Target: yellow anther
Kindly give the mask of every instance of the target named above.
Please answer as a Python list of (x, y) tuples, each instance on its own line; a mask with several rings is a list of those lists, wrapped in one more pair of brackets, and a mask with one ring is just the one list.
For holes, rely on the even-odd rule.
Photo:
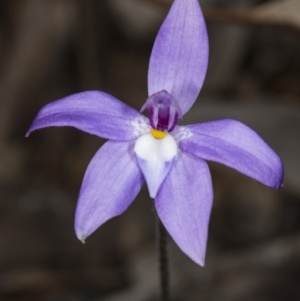
[(158, 139), (162, 139), (169, 133), (161, 131), (151, 128), (151, 133), (154, 138)]

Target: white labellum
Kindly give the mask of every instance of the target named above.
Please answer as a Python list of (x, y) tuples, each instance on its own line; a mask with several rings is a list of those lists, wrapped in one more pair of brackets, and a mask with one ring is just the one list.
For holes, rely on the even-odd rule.
[(149, 191), (150, 197), (155, 198), (156, 195), (162, 183), (168, 174), (172, 166), (173, 160), (176, 155), (178, 150), (177, 145), (173, 137), (169, 133), (162, 139), (155, 139), (150, 132), (138, 138), (135, 144), (135, 148), (134, 149), (138, 163), (144, 175)]

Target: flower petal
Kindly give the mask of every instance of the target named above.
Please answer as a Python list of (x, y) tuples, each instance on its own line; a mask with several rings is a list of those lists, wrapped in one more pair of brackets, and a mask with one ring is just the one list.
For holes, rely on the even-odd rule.
[(185, 153), (179, 153), (175, 160), (171, 171), (162, 185), (160, 190), (156, 198), (156, 206), (157, 212), (166, 229), (183, 252), (193, 260), (200, 265), (204, 265), (208, 231), (208, 226), (209, 222), (213, 196), (210, 172), (206, 162), (192, 155)]
[(206, 73), (208, 61), (208, 40), (205, 22), (199, 5), (198, 0), (175, 0), (171, 8), (169, 13), (161, 27), (155, 41), (150, 60), (148, 76), (148, 86), (149, 96), (160, 91), (165, 90), (171, 94), (178, 102), (181, 108), (183, 114), (187, 112), (196, 100), (202, 86)]
[(113, 217), (121, 214), (125, 211), (135, 198), (143, 185), (144, 179), (136, 161), (133, 150), (134, 144), (131, 142), (121, 142), (107, 141), (95, 155), (89, 165), (85, 174), (80, 193), (75, 216), (75, 229), (78, 239), (83, 240), (87, 237), (106, 221)]
[(143, 173), (146, 180), (150, 196), (154, 199), (162, 183), (168, 174), (172, 166), (173, 160), (177, 153), (177, 145), (174, 139), (171, 135), (167, 134), (163, 139), (158, 139), (154, 138), (151, 134), (146, 134), (137, 139), (134, 149), (139, 166)]
[(135, 139), (146, 131), (149, 127), (143, 116), (137, 111), (110, 95), (99, 91), (87, 91), (69, 96), (57, 101), (50, 103), (42, 108), (33, 122), (27, 134), (27, 137), (32, 131), (51, 126), (71, 126), (92, 134), (108, 139), (120, 141), (129, 141)]
[(277, 188), (281, 187), (283, 179), (283, 165), (278, 155), (264, 142), (260, 136), (247, 126), (237, 121), (228, 119), (227, 119), (192, 125), (184, 127), (185, 132), (189, 131), (190, 137), (186, 139), (182, 139), (179, 143), (181, 149), (197, 156), (202, 159), (214, 161), (221, 163), (235, 169), (248, 176), (257, 180), (270, 187)]

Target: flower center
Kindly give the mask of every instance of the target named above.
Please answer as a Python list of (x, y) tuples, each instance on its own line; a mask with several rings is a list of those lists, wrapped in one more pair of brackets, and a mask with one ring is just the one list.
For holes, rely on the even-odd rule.
[(150, 96), (140, 111), (148, 110), (150, 123), (154, 131), (151, 130), (152, 135), (157, 139), (161, 139), (165, 137), (167, 133), (173, 130), (176, 125), (179, 118), (182, 118), (182, 113), (180, 108), (176, 100), (167, 92), (168, 91), (163, 90)]
[(160, 131), (155, 129), (151, 128), (151, 133), (154, 138), (159, 139), (163, 139), (167, 134), (167, 132)]

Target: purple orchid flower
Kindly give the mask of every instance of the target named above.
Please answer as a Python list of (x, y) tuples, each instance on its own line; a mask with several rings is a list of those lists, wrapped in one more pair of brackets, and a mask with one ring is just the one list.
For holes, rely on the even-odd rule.
[(148, 75), (148, 84), (149, 96), (141, 111), (148, 110), (149, 118), (110, 95), (97, 91), (91, 91), (75, 94), (49, 104), (42, 108), (28, 131), (27, 135), (35, 130), (51, 126), (71, 126), (109, 140), (96, 153), (89, 165), (83, 180), (76, 211), (75, 222), (75, 230), (78, 238), (83, 241), (106, 221), (124, 212), (133, 201), (146, 181), (151, 198), (155, 199), (156, 210), (165, 227), (182, 251), (198, 264), (204, 265), (209, 221), (213, 197), (212, 183), (209, 169), (205, 159), (225, 164), (270, 187), (277, 188), (281, 187), (283, 179), (283, 165), (276, 153), (252, 130), (238, 121), (228, 119), (177, 127), (177, 121), (191, 108), (199, 93), (205, 77), (208, 61), (208, 37), (204, 19), (197, 0), (175, 0), (156, 38), (151, 57)]

